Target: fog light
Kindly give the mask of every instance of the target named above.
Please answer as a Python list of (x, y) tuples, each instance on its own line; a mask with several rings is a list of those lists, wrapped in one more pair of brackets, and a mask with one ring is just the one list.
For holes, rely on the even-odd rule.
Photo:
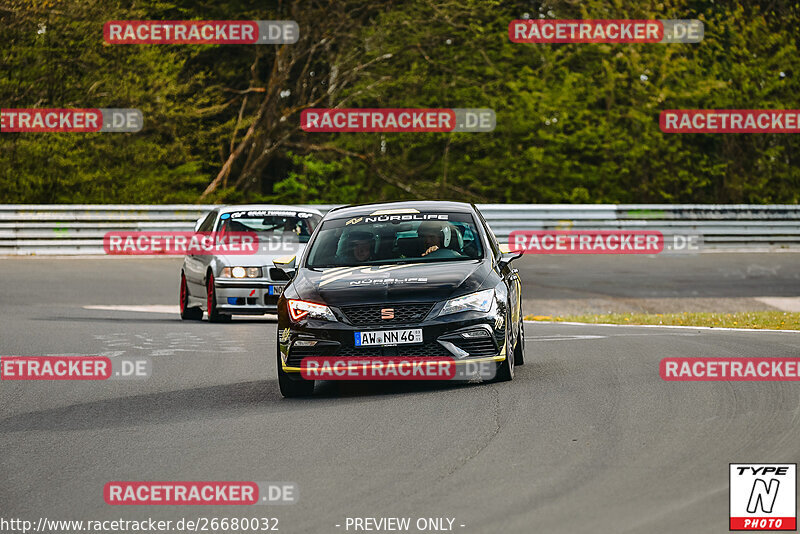
[(483, 329), (474, 330), (461, 333), (461, 336), (468, 339), (481, 338), (491, 337), (490, 336), (489, 332)]
[(315, 346), (318, 342), (314, 340), (299, 340), (294, 343), (294, 346), (303, 347), (308, 347)]

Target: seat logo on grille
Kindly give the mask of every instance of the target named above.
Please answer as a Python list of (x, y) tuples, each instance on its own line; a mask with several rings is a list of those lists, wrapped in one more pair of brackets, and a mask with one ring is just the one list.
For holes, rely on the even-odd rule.
[(385, 308), (387, 309), (381, 309), (381, 319), (386, 320), (394, 319), (394, 309), (390, 308)]

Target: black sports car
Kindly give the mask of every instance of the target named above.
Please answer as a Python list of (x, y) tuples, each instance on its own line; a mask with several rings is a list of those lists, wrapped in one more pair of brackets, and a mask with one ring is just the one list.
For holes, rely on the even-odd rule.
[(524, 342), (520, 282), (517, 270), (508, 265), (522, 253), (504, 252), (476, 207), (470, 204), (439, 201), (385, 203), (343, 207), (331, 210), (317, 227), (301, 257), (282, 263), (276, 261), (273, 275), (290, 279), (278, 302), (278, 337), (277, 368), (281, 393), (287, 397), (312, 394), (315, 383), (300, 376), (303, 358), (330, 357), (346, 359), (363, 357), (451, 358), (456, 365), (467, 362), (490, 362), (495, 382), (512, 380), (515, 366), (523, 363)]

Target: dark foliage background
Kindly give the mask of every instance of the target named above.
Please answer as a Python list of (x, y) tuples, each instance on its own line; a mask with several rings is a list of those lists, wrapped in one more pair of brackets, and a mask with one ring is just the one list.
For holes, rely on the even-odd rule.
[[(336, 202), (432, 197), (486, 202), (797, 203), (800, 197), (800, 136), (783, 134), (667, 135), (658, 130), (658, 111), (677, 108), (800, 109), (798, 35), (800, 4), (788, 1), (717, 2), (681, 0), (613, 0), (503, 2), (491, 0), (398, 1), (334, 0), (263, 1), (117, 0), (0, 0), (0, 105), (4, 107), (136, 107), (145, 114), (145, 130), (135, 134), (0, 134), (0, 203)], [(487, 107), (497, 110), (497, 130), (492, 133), (430, 134), (306, 134), (299, 129), (300, 112), (307, 107)], [(291, 46), (105, 45), (101, 34), (104, 21), (128, 19), (213, 19), (294, 20), (300, 24), (301, 40)], [(507, 36), (508, 22), (522, 18), (702, 19), (706, 35), (702, 44), (589, 44), (539, 45), (510, 43)]]

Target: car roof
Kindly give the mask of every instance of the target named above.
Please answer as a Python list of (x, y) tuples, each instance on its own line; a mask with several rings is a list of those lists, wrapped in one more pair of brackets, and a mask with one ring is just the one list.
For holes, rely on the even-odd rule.
[(284, 205), (272, 204), (247, 204), (245, 205), (230, 205), (220, 206), (218, 209), (220, 213), (226, 213), (240, 211), (270, 210), (279, 211), (293, 211), (313, 213), (321, 216), (322, 214), (319, 210), (303, 206)]
[(441, 211), (442, 212), (452, 212), (473, 213), (473, 206), (469, 203), (449, 201), (403, 201), (350, 205), (331, 209), (326, 218), (339, 218), (369, 215), (376, 211), (389, 210), (401, 210), (406, 209), (421, 212)]

